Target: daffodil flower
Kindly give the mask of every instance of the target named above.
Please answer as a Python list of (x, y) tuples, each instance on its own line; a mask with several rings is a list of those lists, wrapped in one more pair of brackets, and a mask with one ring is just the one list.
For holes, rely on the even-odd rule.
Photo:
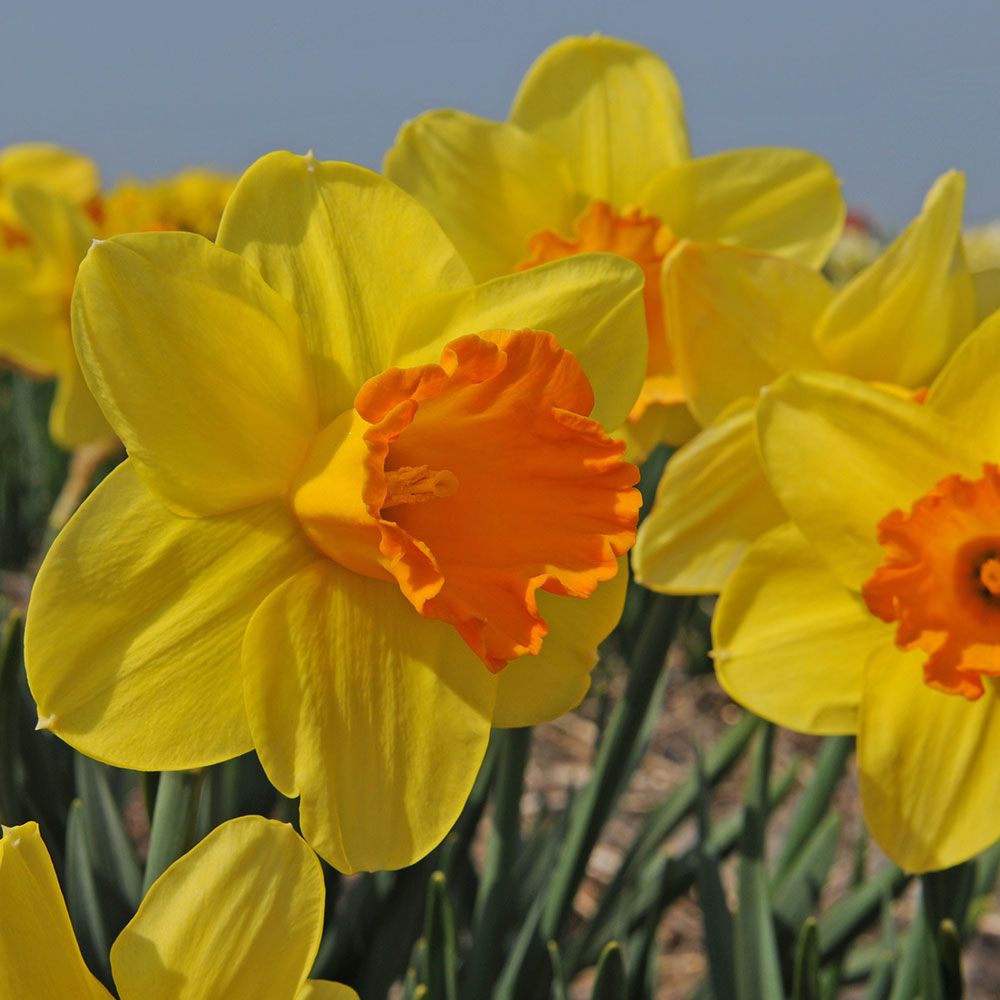
[(765, 478), (756, 443), (756, 423), (761, 390), (786, 371), (828, 370), (852, 375), (906, 397), (923, 391), (975, 324), (975, 295), (963, 252), (961, 233), (964, 178), (953, 171), (938, 180), (928, 194), (922, 211), (876, 261), (838, 291), (820, 275), (794, 262), (734, 247), (692, 242), (679, 247), (663, 274), (672, 347), (690, 408), (704, 429), (671, 458), (659, 486), (655, 503), (643, 524), (632, 559), (636, 575), (648, 588), (669, 593), (718, 593), (751, 541), (788, 518)]
[(84, 155), (52, 144), (40, 143), (25, 143), (8, 146), (0, 150), (0, 247), (23, 243), (25, 234), (18, 228), (18, 219), (9, 201), (9, 194), (12, 189), (26, 184), (56, 193), (74, 205), (83, 208), (93, 207), (99, 194), (100, 186), (99, 172), (95, 163)]
[(70, 330), (70, 304), (78, 266), (99, 231), (90, 213), (56, 192), (36, 186), (22, 185), (12, 188), (7, 196), (21, 241), (0, 251), (0, 357), (35, 377), (57, 380), (57, 387), (49, 418), (49, 434), (58, 445), (68, 449), (115, 437), (85, 382), (73, 348)]
[(167, 178), (147, 183), (131, 180), (120, 182), (100, 201), (100, 224), (104, 235), (152, 231), (178, 231), (195, 232), (214, 240), (225, 204), (236, 183), (236, 177), (208, 169), (191, 168)]
[[(111, 969), (120, 1000), (219, 1000), (224, 997), (252, 997), (259, 1000), (358, 1000), (355, 991), (341, 984), (307, 979), (315, 958), (323, 928), (325, 887), (319, 860), (290, 826), (254, 816), (232, 820), (217, 828), (158, 878), (111, 948)], [(0, 896), (6, 916), (0, 925), (0, 996), (5, 999), (112, 1000), (110, 993), (87, 968), (77, 943), (52, 863), (35, 822), (4, 829), (0, 845)]]
[(1000, 838), (1000, 757), (1000, 442), (1000, 316), (994, 316), (968, 338), (931, 386), (922, 406), (841, 375), (815, 373), (786, 375), (767, 392), (758, 408), (759, 444), (770, 484), (792, 520), (759, 538), (749, 549), (721, 594), (714, 625), (714, 653), (719, 680), (733, 696), (759, 714), (791, 728), (812, 733), (857, 733), (863, 812), (877, 841), (903, 868), (918, 871), (947, 867), (967, 859)]
[(128, 231), (182, 229), (213, 235), (233, 181), (225, 176), (194, 170), (153, 185), (126, 184), (104, 198), (98, 196), (96, 169), (89, 160), (53, 147), (12, 147), (0, 155), (0, 358), (34, 376), (58, 381), (48, 429), (54, 441), (68, 450), (115, 437), (85, 382), (74, 351), (70, 331), (70, 302), (78, 267), (94, 238)]
[(803, 150), (776, 148), (742, 149), (691, 159), (680, 90), (669, 66), (646, 48), (616, 39), (596, 36), (566, 38), (545, 51), (528, 71), (515, 98), (508, 122), (494, 122), (454, 110), (432, 111), (405, 125), (385, 159), (385, 173), (431, 208), (479, 281), (588, 250), (618, 252), (643, 268), (649, 341), (648, 374), (626, 430), (637, 454), (662, 437), (677, 443), (694, 433), (666, 335), (659, 271), (671, 249), (681, 238), (712, 239), (770, 251), (814, 268), (822, 264), (841, 231), (845, 210), (836, 177), (827, 162)]
[(475, 286), (464, 263), (428, 212), (391, 182), (360, 168), (275, 152), (248, 170), (227, 206), (216, 244), (190, 234), (138, 234), (95, 245), (81, 268), (74, 301), (75, 342), (89, 383), (131, 456), (100, 485), (57, 539), (35, 583), (27, 619), (27, 669), (43, 725), (89, 756), (137, 769), (182, 769), (221, 761), (254, 748), (278, 790), (301, 799), (301, 829), (320, 854), (344, 871), (406, 866), (434, 847), (455, 821), (480, 765), (492, 725), (521, 726), (551, 719), (577, 704), (587, 689), (597, 646), (618, 621), (626, 582), (617, 562), (633, 541), (639, 503), (635, 470), (607, 434), (631, 409), (645, 374), (642, 275), (632, 263), (611, 255), (585, 255)]

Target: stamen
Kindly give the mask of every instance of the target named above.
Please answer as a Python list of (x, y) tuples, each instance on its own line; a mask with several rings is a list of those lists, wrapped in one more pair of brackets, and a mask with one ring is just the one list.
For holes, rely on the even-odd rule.
[(991, 556), (982, 563), (979, 569), (979, 580), (992, 597), (1000, 596), (1000, 560), (995, 556)]
[(415, 467), (406, 465), (395, 470), (387, 470), (385, 474), (386, 488), (386, 498), (382, 506), (383, 511), (396, 506), (423, 503), (436, 498), (444, 498), (452, 495), (458, 490), (458, 481), (454, 474), (447, 470), (431, 470), (427, 465)]

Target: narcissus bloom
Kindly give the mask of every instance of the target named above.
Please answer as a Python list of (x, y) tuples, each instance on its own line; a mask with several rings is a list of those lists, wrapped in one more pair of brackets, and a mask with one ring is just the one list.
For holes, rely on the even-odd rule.
[(961, 235), (964, 177), (954, 172), (941, 177), (928, 194), (922, 212), (872, 265), (838, 292), (819, 274), (788, 260), (712, 243), (688, 243), (679, 248), (666, 267), (664, 278), (672, 350), (691, 410), (704, 429), (672, 457), (658, 488), (657, 499), (640, 532), (632, 563), (644, 585), (668, 593), (714, 593), (720, 590), (750, 542), (788, 518), (766, 481), (757, 450), (755, 425), (760, 390), (786, 371), (825, 370), (853, 375), (905, 397), (923, 391), (977, 321), (973, 283), (965, 264)]
[[(290, 826), (258, 817), (242, 817), (217, 828), (158, 878), (111, 948), (111, 968), (120, 1000), (218, 1000), (223, 997), (251, 997), (269, 1000), (358, 1000), (355, 991), (341, 984), (308, 979), (323, 929), (325, 887), (318, 859)], [(0, 925), (0, 996), (5, 1000), (37, 999), (112, 1000), (111, 994), (88, 969), (80, 953), (53, 866), (35, 823), (4, 829), (0, 845), (0, 894), (6, 917)]]
[(275, 152), (247, 171), (226, 208), (217, 244), (189, 234), (139, 234), (95, 245), (81, 268), (74, 300), (74, 333), (88, 382), (131, 455), (93, 494), (53, 545), (35, 584), (28, 614), (26, 660), (42, 723), (86, 754), (140, 770), (202, 766), (255, 748), (272, 782), (287, 796), (301, 795), (301, 828), (312, 845), (341, 870), (403, 867), (436, 846), (460, 812), (483, 756), (491, 727), (532, 724), (562, 714), (585, 694), (597, 645), (618, 622), (625, 582), (617, 562), (633, 541), (638, 506), (637, 473), (607, 434), (633, 406), (645, 371), (642, 275), (633, 264), (611, 255), (582, 256), (478, 285), (429, 213), (393, 184), (360, 168)]
[(106, 198), (98, 197), (96, 171), (88, 160), (59, 150), (13, 147), (0, 158), (0, 358), (37, 377), (57, 379), (57, 389), (50, 416), (50, 435), (67, 450), (114, 435), (83, 379), (71, 341), (69, 306), (78, 267), (94, 238), (137, 230), (185, 229), (213, 236), (232, 181), (222, 176), (196, 170), (150, 186), (125, 185)]
[(22, 242), (25, 234), (20, 231), (8, 196), (12, 189), (25, 184), (54, 192), (78, 207), (91, 208), (96, 202), (100, 185), (99, 171), (92, 160), (74, 151), (47, 143), (26, 143), (8, 146), (0, 150), (0, 247)]
[(236, 183), (236, 177), (207, 169), (194, 168), (185, 170), (173, 176), (148, 183), (132, 180), (124, 181), (111, 190), (100, 202), (100, 223), (104, 236), (141, 231), (178, 231), (195, 232), (214, 240), (225, 204)]
[(914, 871), (942, 868), (964, 861), (1000, 838), (1000, 688), (1000, 317), (993, 317), (972, 333), (932, 385), (922, 406), (840, 375), (798, 374), (784, 377), (764, 395), (758, 417), (760, 447), (770, 484), (792, 519), (754, 542), (722, 592), (714, 625), (715, 666), (724, 688), (753, 711), (791, 728), (814, 733), (857, 733), (863, 809), (876, 840), (899, 865)]
[(664, 328), (664, 304), (658, 278), (662, 262), (679, 238), (712, 239), (770, 251), (812, 267), (821, 265), (839, 234), (845, 213), (838, 182), (828, 163), (802, 150), (774, 148), (742, 149), (691, 159), (680, 90), (670, 69), (655, 53), (616, 38), (565, 38), (542, 54), (524, 78), (507, 122), (494, 122), (453, 110), (432, 111), (405, 125), (385, 160), (385, 173), (431, 208), (479, 281), (591, 249), (615, 252), (635, 261), (644, 271), (650, 362), (642, 393), (631, 413), (627, 432), (639, 452), (661, 437), (681, 441), (693, 432)]

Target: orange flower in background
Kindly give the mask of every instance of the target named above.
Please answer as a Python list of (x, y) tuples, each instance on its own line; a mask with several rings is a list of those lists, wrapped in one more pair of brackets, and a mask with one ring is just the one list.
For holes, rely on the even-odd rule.
[(632, 260), (645, 271), (649, 346), (647, 380), (623, 432), (638, 455), (660, 440), (678, 443), (695, 433), (666, 334), (659, 276), (662, 263), (678, 239), (711, 239), (772, 252), (814, 268), (822, 264), (840, 232), (845, 212), (837, 180), (830, 166), (819, 157), (797, 149), (763, 148), (737, 150), (691, 159), (680, 88), (666, 63), (647, 49), (625, 41), (595, 35), (562, 39), (542, 54), (524, 76), (507, 122), (494, 122), (454, 110), (431, 110), (404, 126), (385, 159), (385, 174), (427, 204), (480, 280), (584, 251), (611, 251)]

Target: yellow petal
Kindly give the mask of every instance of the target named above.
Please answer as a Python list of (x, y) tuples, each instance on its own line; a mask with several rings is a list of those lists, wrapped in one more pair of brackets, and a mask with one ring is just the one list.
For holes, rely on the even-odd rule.
[(754, 402), (748, 401), (734, 408), (674, 454), (661, 479), (654, 504), (641, 525), (632, 558), (635, 576), (644, 586), (657, 591), (677, 594), (718, 593), (751, 542), (787, 518), (767, 482), (757, 449)]
[(488, 742), (496, 685), (495, 679), (449, 625), (420, 617), (393, 584), (352, 573), (322, 559), (276, 590), (261, 606), (251, 621), (244, 646), (247, 708), (258, 753), (270, 780), (287, 796), (301, 795), (300, 815), (303, 834), (316, 851), (341, 871), (396, 869), (413, 863), (434, 848), (453, 825), (470, 791)]
[(4, 829), (0, 845), (0, 892), (5, 916), (0, 929), (0, 995), (6, 1000), (26, 998), (52, 998), (56, 1000), (111, 1000), (111, 996), (89, 971), (83, 961), (52, 864), (35, 822)]
[(891, 858), (905, 870), (918, 872), (949, 867), (971, 858), (1000, 838), (1000, 812), (995, 808), (1000, 791), (1000, 769), (997, 764), (1000, 747), (1000, 702), (995, 681), (988, 681), (985, 695), (975, 702), (934, 690), (923, 682), (922, 662), (927, 655), (918, 651), (906, 653), (889, 644), (874, 654), (865, 668), (858, 749), (862, 802), (865, 819), (875, 839)]
[(658, 171), (687, 158), (689, 150), (680, 89), (668, 65), (648, 49), (619, 39), (595, 36), (564, 38), (544, 52), (528, 71), (514, 100), (510, 121), (545, 142), (563, 155), (580, 190), (590, 199), (605, 200), (620, 209), (637, 203), (642, 187)]
[(701, 429), (687, 405), (682, 402), (668, 404), (651, 403), (637, 419), (628, 421), (618, 427), (614, 435), (626, 443), (625, 459), (640, 464), (658, 444), (677, 447), (692, 439)]
[(1000, 460), (1000, 312), (984, 321), (957, 349), (946, 366), (931, 385), (926, 398), (927, 407), (942, 413), (963, 427), (970, 438), (976, 441), (984, 460)]
[(876, 539), (878, 522), (895, 508), (906, 509), (945, 476), (955, 472), (978, 477), (983, 457), (970, 443), (965, 429), (928, 408), (844, 376), (819, 373), (787, 375), (767, 391), (758, 407), (759, 441), (769, 480), (783, 506), (843, 583), (857, 590), (881, 561), (883, 552)]
[(63, 368), (58, 377), (57, 387), (49, 418), (49, 432), (53, 440), (65, 449), (70, 450), (97, 441), (115, 438), (113, 431), (86, 383), (74, 353), (65, 359)]
[(1000, 309), (1000, 267), (992, 267), (974, 271), (971, 274), (974, 290), (977, 322), (981, 322)]
[(316, 555), (283, 505), (263, 506), (236, 514), (200, 520), (174, 516), (148, 493), (128, 461), (109, 475), (62, 531), (45, 559), (34, 587), (27, 620), (26, 664), (41, 723), (85, 754), (120, 766), (141, 769), (177, 769), (205, 765), (240, 754), (252, 746), (244, 708), (240, 653), (243, 634), (251, 614), (270, 591)]
[(954, 172), (942, 176), (929, 191), (923, 210), (876, 262), (856, 276), (838, 295), (819, 322), (816, 331), (817, 344), (832, 367), (860, 378), (918, 388), (927, 385), (975, 322), (974, 293), (961, 245), (961, 221), (964, 192), (964, 176)]
[(871, 649), (880, 642), (891, 641), (892, 628), (870, 615), (859, 596), (850, 592), (830, 573), (816, 551), (793, 524), (782, 525), (755, 541), (724, 588), (713, 621), (713, 653), (718, 679), (729, 694), (755, 713), (788, 728), (815, 734), (851, 733), (856, 731), (864, 662)]
[(843, 229), (845, 207), (836, 175), (827, 161), (807, 151), (789, 148), (749, 148), (723, 152), (672, 166), (651, 179), (639, 201), (643, 208), (666, 223), (677, 237), (701, 240), (717, 240), (772, 253), (814, 268), (822, 266)]
[(812, 327), (833, 296), (832, 288), (817, 272), (781, 258), (714, 243), (685, 243), (668, 260), (663, 273), (666, 326), (673, 356), (690, 408), (703, 425), (710, 423), (738, 397), (752, 395), (783, 371), (822, 367), (822, 360), (812, 343)]
[(511, 661), (497, 676), (498, 683), (493, 721), (497, 727), (513, 727), (539, 724), (553, 720), (576, 707), (584, 697), (590, 685), (590, 673), (597, 661), (597, 647), (612, 631), (619, 621), (624, 605), (628, 579), (626, 559), (621, 558), (617, 575), (610, 580), (600, 584), (592, 595), (585, 599), (575, 599), (538, 592), (539, 610), (550, 629), (537, 656), (523, 656)]
[(497, 329), (532, 329), (550, 331), (579, 360), (595, 392), (596, 404), (592, 416), (610, 430), (618, 426), (632, 409), (645, 375), (648, 340), (642, 294), (643, 273), (629, 261), (612, 254), (589, 254), (568, 258), (452, 293), (422, 300), (407, 313), (396, 334), (391, 363), (400, 367), (437, 362), (444, 346), (462, 335)]
[(384, 160), (384, 174), (430, 209), (465, 260), (477, 282), (509, 272), (529, 258), (529, 237), (546, 230), (561, 232), (571, 229), (577, 210), (571, 178), (565, 163), (557, 153), (514, 125), (492, 121), (453, 110), (431, 111), (404, 125)]
[(122, 1000), (218, 1000), (223, 997), (283, 1000), (295, 996), (313, 964), (323, 925), (325, 890), (320, 862), (291, 826), (257, 816), (245, 816), (220, 825), (157, 879), (111, 949), (112, 970)]
[(358, 1000), (358, 994), (352, 989), (342, 984), (334, 983), (326, 981), (310, 980), (302, 988), (296, 996), (295, 1000)]
[(26, 183), (56, 192), (76, 204), (82, 204), (99, 193), (100, 183), (99, 173), (96, 165), (90, 158), (71, 150), (47, 143), (23, 143), (6, 147), (0, 154), (0, 189), (19, 184)]
[(65, 294), (70, 292), (77, 267), (85, 255), (95, 235), (93, 223), (81, 209), (58, 194), (40, 187), (25, 185), (10, 189), (9, 198), (20, 226), (30, 238), (34, 252), (44, 260), (47, 266), (58, 269), (65, 277)]
[(388, 367), (391, 336), (405, 309), (420, 296), (462, 288), (472, 282), (467, 268), (430, 213), (399, 188), (376, 174), (351, 164), (323, 162), (278, 151), (261, 158), (243, 175), (227, 205), (219, 230), (218, 243), (245, 256), (260, 272), (268, 283), (295, 306), (304, 326), (309, 349), (315, 360), (322, 422), (326, 424), (352, 406), (357, 391), (366, 380)]
[(64, 368), (72, 351), (69, 323), (68, 303), (57, 284), (40, 274), (29, 252), (25, 250), (0, 255), (0, 357), (17, 365), (38, 376), (53, 376)]
[(74, 339), (88, 383), (150, 489), (178, 513), (214, 514), (240, 509), (281, 495), (301, 462), (318, 426), (315, 383), (299, 321), (290, 307), (240, 258), (191, 233), (145, 233), (114, 238), (94, 246), (81, 268), (73, 301)]

